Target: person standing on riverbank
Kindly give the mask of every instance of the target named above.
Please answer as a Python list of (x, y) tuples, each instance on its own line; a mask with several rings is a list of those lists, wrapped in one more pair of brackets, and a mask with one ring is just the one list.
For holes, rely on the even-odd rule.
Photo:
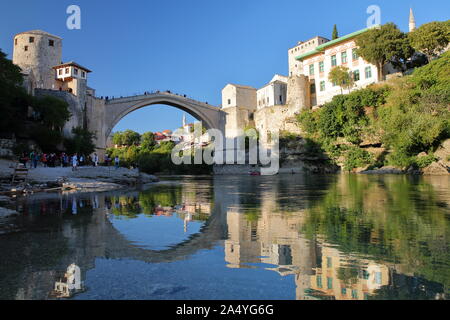
[(92, 160), (94, 167), (97, 167), (98, 165), (98, 161), (99, 159), (97, 153), (94, 153), (93, 157), (92, 155)]
[(77, 171), (78, 161), (78, 157), (76, 153), (75, 153), (72, 158), (72, 171)]
[(116, 156), (114, 160), (115, 166), (116, 171), (118, 169), (120, 164), (120, 160), (119, 156)]

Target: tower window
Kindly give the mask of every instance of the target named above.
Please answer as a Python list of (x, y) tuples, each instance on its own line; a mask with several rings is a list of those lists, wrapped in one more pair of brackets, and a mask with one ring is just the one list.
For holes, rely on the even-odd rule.
[(54, 47), (54, 40), (49, 40), (49, 46)]
[(33, 37), (29, 37), (29, 43), (34, 43), (35, 38)]
[(228, 99), (228, 105), (231, 105), (231, 99)]
[(28, 46), (25, 46), (24, 49), (24, 51), (28, 51)]
[(18, 39), (16, 37), (15, 41), (15, 45), (19, 44), (18, 43)]

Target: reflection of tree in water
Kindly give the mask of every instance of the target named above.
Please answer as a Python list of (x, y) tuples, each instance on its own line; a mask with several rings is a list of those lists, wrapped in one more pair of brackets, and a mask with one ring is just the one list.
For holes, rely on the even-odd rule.
[[(365, 177), (349, 175), (341, 177), (336, 183), (332, 184), (322, 201), (312, 206), (307, 212), (307, 218), (301, 230), (311, 239), (319, 235), (328, 243), (338, 246), (339, 250), (345, 253), (349, 253), (367, 255), (376, 260), (395, 263), (400, 265), (401, 273), (416, 274), (426, 279), (421, 282), (432, 281), (444, 285), (444, 292), (449, 293), (450, 287), (450, 270), (449, 266), (450, 256), (449, 244), (450, 230), (449, 211), (442, 203), (450, 199), (439, 199), (432, 185), (418, 178), (402, 177)], [(386, 289), (379, 294), (390, 295)]]

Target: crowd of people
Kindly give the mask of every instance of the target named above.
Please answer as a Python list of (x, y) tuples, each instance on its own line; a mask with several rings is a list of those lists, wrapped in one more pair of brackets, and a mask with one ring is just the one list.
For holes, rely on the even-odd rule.
[(72, 170), (77, 170), (81, 166), (92, 166), (97, 167), (99, 164), (99, 158), (96, 152), (88, 157), (84, 155), (79, 155), (76, 153), (72, 155), (63, 152), (59, 154), (53, 153), (38, 153), (33, 151), (28, 154), (23, 153), (20, 159), (20, 163), (22, 163), (26, 168), (35, 169), (39, 166), (42, 167), (72, 167)]

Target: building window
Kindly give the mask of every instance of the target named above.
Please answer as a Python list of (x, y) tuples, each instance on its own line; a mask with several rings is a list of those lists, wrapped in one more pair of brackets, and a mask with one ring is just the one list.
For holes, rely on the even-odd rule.
[(59, 68), (58, 73), (61, 77), (62, 74), (62, 71), (64, 70), (60, 69)]
[(342, 52), (341, 56), (342, 62), (342, 64), (346, 64), (347, 62), (347, 52)]
[(376, 284), (377, 284), (381, 285), (382, 283), (382, 273), (380, 272), (376, 272), (375, 275), (375, 280)]
[(322, 61), (320, 62), (319, 63), (319, 72), (322, 73), (324, 72), (324, 62)]
[(16, 37), (15, 41), (15, 45), (19, 44), (18, 43), (18, 39)]
[(24, 49), (24, 51), (28, 51), (28, 46), (25, 46)]
[(331, 63), (332, 67), (337, 66), (337, 62), (336, 55), (333, 55), (331, 58)]
[(353, 79), (355, 82), (360, 80), (360, 74), (359, 70), (355, 70), (354, 72), (353, 70)]
[(329, 277), (327, 277), (327, 288), (329, 289), (333, 289), (333, 279)]
[(357, 290), (352, 290), (352, 298), (354, 299), (358, 299), (358, 294)]
[(318, 275), (316, 279), (317, 286), (318, 288), (322, 288), (322, 276), (320, 275)]
[(231, 105), (231, 99), (228, 99), (228, 105)]
[(34, 43), (35, 38), (33, 37), (29, 37), (29, 43)]
[(74, 71), (74, 75), (78, 75), (78, 69), (75, 68)]
[(279, 98), (280, 103), (282, 106), (283, 102), (282, 95), (280, 95)]
[(314, 75), (314, 70), (315, 72), (314, 68), (314, 64), (311, 64), (309, 67), (309, 73), (311, 76)]
[(366, 79), (368, 79), (372, 77), (372, 71), (370, 66), (369, 66), (365, 68), (365, 75)]
[(335, 81), (332, 82), (333, 87), (337, 86), (337, 82)]
[(357, 50), (355, 47), (352, 51), (352, 57), (353, 61), (355, 61), (359, 59), (359, 55), (357, 54)]
[(310, 92), (311, 94), (315, 94), (316, 92), (316, 88), (315, 84), (311, 84), (310, 88)]
[(326, 85), (325, 81), (321, 81), (320, 84), (320, 90), (321, 92), (325, 91), (326, 87)]
[(54, 47), (54, 40), (49, 40), (49, 46)]
[(344, 295), (344, 297), (347, 293), (347, 289), (346, 288), (342, 288), (341, 291), (342, 295)]
[(331, 257), (327, 257), (327, 268), (332, 268), (332, 258)]

